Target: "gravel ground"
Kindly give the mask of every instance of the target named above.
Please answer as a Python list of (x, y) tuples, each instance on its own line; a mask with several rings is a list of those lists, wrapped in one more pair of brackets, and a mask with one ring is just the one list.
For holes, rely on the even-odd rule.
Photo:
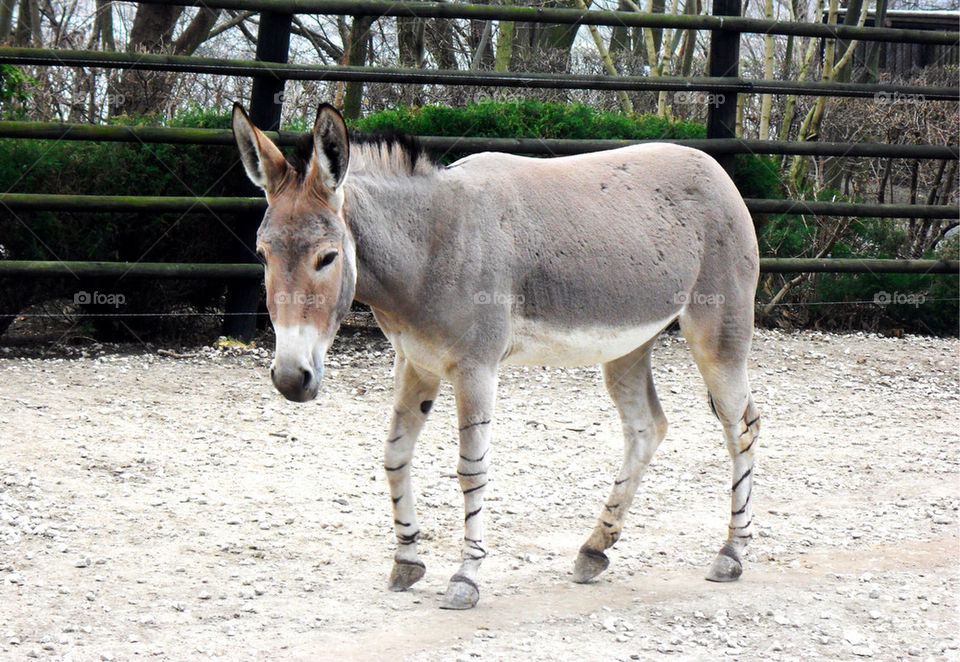
[(139, 347), (68, 349), (42, 359), (0, 348), (0, 658), (95, 660), (167, 659), (550, 660), (959, 659), (958, 340), (757, 331), (751, 374), (763, 424), (754, 493), (756, 533), (740, 583), (716, 585), (701, 579), (725, 534), (730, 465), (683, 338), (666, 334), (655, 349), (654, 372), (671, 429), (643, 483), (609, 570), (590, 586), (570, 583), (573, 561), (607, 495), (622, 452), (619, 425), (597, 369), (510, 368), (502, 372), (486, 533), (491, 553), (483, 568), (480, 606), (469, 612), (443, 612), (435, 606), (457, 561), (463, 506), (456, 480), (455, 410), (450, 389), (444, 386), (419, 445), (415, 471), (427, 574), (411, 591), (394, 595), (385, 589), (394, 549), (389, 500), (380, 457), (390, 407), (392, 352), (384, 340), (346, 334), (331, 351), (322, 397), (304, 406), (284, 401), (269, 384), (266, 350), (194, 349), (183, 359)]

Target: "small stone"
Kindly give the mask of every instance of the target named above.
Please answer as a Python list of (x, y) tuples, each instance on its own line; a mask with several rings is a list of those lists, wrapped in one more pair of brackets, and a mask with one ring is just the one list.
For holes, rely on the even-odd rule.
[(196, 597), (201, 600), (208, 600), (212, 597), (210, 593), (205, 591), (203, 591)]
[(869, 616), (871, 620), (877, 620), (881, 618), (882, 614), (877, 610), (870, 610), (869, 612)]
[(75, 562), (74, 567), (79, 568), (85, 568), (90, 566), (91, 562), (90, 558), (86, 557), (81, 557)]
[(96, 595), (92, 592), (87, 592), (84, 597), (88, 601), (92, 602), (96, 600)]
[(858, 646), (864, 642), (864, 638), (862, 634), (855, 630), (851, 629), (846, 629), (848, 630), (844, 630), (843, 635), (844, 640), (854, 646)]
[(874, 653), (873, 649), (868, 646), (853, 646), (851, 650), (855, 655), (862, 657), (873, 657)]

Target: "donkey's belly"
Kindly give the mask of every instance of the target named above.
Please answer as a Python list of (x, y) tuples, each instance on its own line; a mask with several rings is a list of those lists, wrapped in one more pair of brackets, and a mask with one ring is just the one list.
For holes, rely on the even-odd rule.
[(513, 320), (510, 347), (502, 362), (509, 364), (563, 366), (583, 366), (604, 363), (628, 354), (653, 338), (677, 317), (673, 315), (666, 318), (624, 328), (593, 326), (571, 329), (560, 328), (546, 323), (523, 319)]

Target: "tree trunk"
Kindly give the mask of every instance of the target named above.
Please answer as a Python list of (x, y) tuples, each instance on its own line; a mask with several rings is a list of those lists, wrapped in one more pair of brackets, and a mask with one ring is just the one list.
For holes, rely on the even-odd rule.
[[(883, 42), (872, 42), (869, 47), (869, 53), (867, 57), (866, 67), (861, 78), (861, 82), (876, 83), (879, 77), (879, 62), (881, 49), (887, 47), (887, 44)], [(876, 0), (874, 27), (885, 27), (885, 18), (888, 2), (887, 0)]]
[[(580, 25), (532, 23), (519, 23), (514, 29), (511, 69), (518, 70), (539, 70), (568, 71), (571, 59), (570, 53)], [(547, 8), (569, 8), (577, 6), (577, 0), (538, 0), (528, 5)], [(589, 8), (593, 0), (584, 0), (584, 4)]]
[(0, 45), (4, 45), (12, 40), (12, 17), (14, 5), (17, 0), (0, 0)]
[(113, 24), (113, 13), (112, 15), (113, 3), (111, 0), (96, 0), (96, 15), (94, 23), (94, 39), (99, 42), (101, 50), (110, 51), (116, 51)]
[[(356, 16), (353, 21), (348, 37), (344, 65), (361, 66), (366, 62), (370, 37), (370, 29), (376, 17), (372, 16)], [(353, 81), (345, 83), (343, 98), (343, 117), (350, 119), (356, 119), (360, 117), (362, 104), (363, 90), (363, 83), (359, 81)]]
[[(619, 25), (612, 27), (609, 50), (610, 54), (618, 54), (629, 50), (630, 42), (630, 35), (629, 30), (626, 26)], [(624, 0), (618, 0), (617, 11), (630, 11), (632, 7)]]
[[(869, 4), (869, 0), (847, 0), (846, 10), (843, 23), (844, 26), (853, 26), (858, 25), (861, 12), (864, 2)], [(834, 72), (833, 80), (840, 82), (849, 82), (853, 59), (852, 54), (849, 59)], [(839, 40), (837, 47), (837, 52), (843, 54), (851, 47), (851, 42), (847, 40)]]
[[(110, 94), (110, 116), (123, 114), (140, 115), (149, 114), (159, 109), (169, 94), (168, 75), (163, 72), (124, 70)], [(132, 53), (161, 53), (170, 49), (174, 27), (183, 10), (183, 6), (144, 4), (138, 6), (129, 35), (126, 51)]]
[[(769, 137), (769, 131), (770, 119), (772, 111), (772, 94), (763, 94), (761, 97), (760, 122), (758, 136), (759, 140), (767, 140)], [(773, 77), (774, 43), (774, 36), (767, 33), (764, 37), (764, 53), (763, 78), (770, 81)], [(765, 0), (764, 7), (764, 17), (769, 20), (772, 20), (774, 16), (773, 7), (773, 0)]]
[(178, 55), (191, 55), (207, 39), (219, 16), (221, 10), (215, 9), (201, 8), (181, 35), (174, 43), (173, 48), (174, 53)]
[[(692, 69), (694, 52), (696, 47), (698, 32), (697, 30), (684, 30), (679, 57), (681, 62), (680, 71), (681, 77), (687, 78), (691, 75)], [(701, 0), (686, 0), (684, 7), (684, 14), (695, 15), (699, 15), (702, 10)]]
[[(407, 17), (397, 17), (396, 23), (398, 46), (398, 62), (401, 67), (408, 68), (419, 68), (423, 66), (425, 58), (425, 48), (424, 37), (425, 23), (423, 19)], [(401, 103), (405, 105), (418, 105), (422, 103), (422, 85), (407, 84), (402, 87)]]
[[(126, 48), (127, 53), (173, 53), (181, 55), (191, 55), (209, 36), (221, 10), (199, 9), (177, 40), (173, 39), (174, 29), (184, 10), (183, 6), (144, 4), (138, 6)], [(173, 74), (161, 72), (125, 70), (110, 95), (111, 103), (110, 115), (117, 115), (123, 113), (134, 115), (145, 115), (158, 112), (169, 99)]]
[(21, 0), (16, 29), (14, 36), (14, 44), (18, 46), (24, 46), (33, 45), (39, 47), (41, 44), (40, 17), (38, 0)]
[[(616, 68), (604, 44), (601, 36), (597, 27), (589, 24), (588, 28), (606, 70), (609, 75), (614, 76), (618, 75)], [(619, 89), (618, 96), (622, 111), (628, 115), (633, 113), (633, 107), (628, 95), (625, 91)], [(587, 8), (583, 0), (577, 0), (579, 7), (585, 11)]]
[[(513, 47), (516, 29), (516, 24), (513, 22), (505, 22), (501, 21), (498, 26), (494, 70), (497, 71), (509, 71), (513, 52)], [(504, 0), (504, 5), (513, 5), (513, 0)]]

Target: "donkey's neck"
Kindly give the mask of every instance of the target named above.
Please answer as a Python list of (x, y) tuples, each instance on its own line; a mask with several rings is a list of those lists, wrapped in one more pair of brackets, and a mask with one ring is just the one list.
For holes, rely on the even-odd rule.
[(429, 215), (430, 200), (437, 192), (437, 181), (433, 176), (383, 177), (364, 173), (350, 178), (345, 185), (344, 215), (355, 240), (357, 256), (357, 283), (355, 299), (375, 309), (390, 313), (405, 305), (421, 279), (422, 264), (429, 242), (428, 232), (422, 227)]

